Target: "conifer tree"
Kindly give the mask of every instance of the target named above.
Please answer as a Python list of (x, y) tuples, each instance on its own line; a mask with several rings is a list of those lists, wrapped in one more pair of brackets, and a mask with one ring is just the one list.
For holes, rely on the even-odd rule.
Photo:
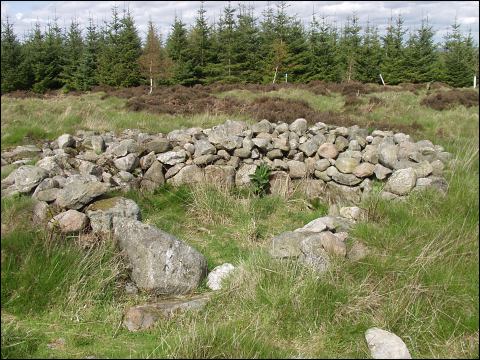
[(100, 41), (98, 60), (97, 75), (98, 83), (103, 85), (118, 86), (122, 80), (119, 76), (118, 68), (122, 65), (119, 65), (120, 53), (119, 55), (120, 47), (120, 33), (122, 25), (119, 18), (117, 7), (112, 7), (112, 18), (109, 24), (105, 23), (101, 36), (103, 41)]
[(410, 38), (408, 42), (408, 46), (405, 52), (409, 66), (405, 68), (406, 74), (405, 78), (410, 82), (417, 83), (424, 83), (438, 79), (438, 56), (433, 39), (434, 33), (431, 27), (426, 20), (422, 20), (421, 27)]
[(75, 83), (78, 90), (84, 91), (91, 90), (92, 87), (98, 83), (96, 78), (97, 64), (97, 57), (99, 46), (99, 41), (95, 26), (92, 19), (90, 17), (83, 51), (77, 71), (75, 75)]
[(236, 37), (235, 9), (232, 7), (230, 2), (228, 2), (218, 23), (218, 28), (214, 35), (215, 37), (213, 43), (215, 47), (214, 53), (218, 54), (218, 60), (214, 67), (213, 71), (215, 75), (213, 79), (217, 81), (221, 80), (228, 83), (237, 81), (232, 72), (234, 65), (234, 49)]
[(347, 17), (347, 22), (343, 29), (342, 36), (339, 43), (340, 49), (340, 61), (343, 66), (342, 71), (344, 80), (348, 82), (356, 79), (357, 65), (361, 43), (359, 19), (357, 15), (353, 14), (351, 18)]
[(364, 82), (368, 82), (375, 83), (379, 81), (379, 76), (382, 57), (382, 51), (377, 27), (371, 26), (368, 21), (362, 40), (362, 44), (357, 59), (357, 80)]
[(256, 83), (261, 81), (262, 77), (262, 64), (259, 51), (260, 45), (259, 31), (256, 25), (256, 22), (252, 10), (240, 5), (238, 16), (237, 14), (238, 24), (235, 33), (235, 41), (233, 45), (233, 63), (232, 70), (233, 78), (245, 83), (246, 82), (252, 82)]
[(472, 84), (472, 80), (477, 71), (476, 66), (476, 53), (471, 36), (463, 36), (460, 30), (460, 26), (456, 21), (452, 26), (452, 32), (447, 34), (444, 45), (445, 51), (445, 79), (448, 84), (453, 86), (460, 87), (470, 86)]
[(118, 85), (123, 87), (136, 86), (140, 84), (142, 79), (139, 62), (138, 61), (142, 51), (141, 46), (141, 40), (138, 34), (138, 31), (135, 26), (134, 20), (129, 11), (125, 11), (121, 20), (120, 19), (121, 26), (119, 34), (119, 48), (117, 53), (119, 57), (117, 65), (115, 69), (117, 73)]
[(68, 33), (66, 37), (65, 46), (63, 54), (63, 68), (61, 74), (62, 81), (64, 82), (65, 86), (68, 90), (78, 89), (77, 78), (83, 51), (83, 43), (78, 22), (72, 20)]
[(302, 24), (299, 20), (296, 20), (291, 23), (288, 30), (287, 37), (288, 59), (287, 57), (288, 69), (288, 81), (297, 82), (304, 81), (307, 75), (310, 59), (306, 32)]
[(210, 28), (207, 22), (205, 9), (202, 2), (201, 6), (197, 13), (194, 26), (191, 30), (188, 37), (188, 43), (189, 55), (191, 62), (193, 73), (193, 79), (194, 83), (204, 83), (207, 75), (207, 66), (211, 59), (211, 51)]
[(27, 80), (25, 76), (26, 75), (21, 67), (23, 60), (23, 56), (21, 46), (13, 30), (13, 24), (9, 22), (9, 18), (7, 17), (4, 23), (2, 20), (1, 37), (1, 94), (12, 91), (25, 88)]
[(385, 82), (390, 85), (395, 85), (403, 81), (404, 81), (406, 64), (403, 42), (403, 37), (406, 31), (403, 27), (404, 20), (402, 16), (398, 15), (394, 26), (393, 19), (390, 19), (386, 35), (382, 38), (383, 42), (383, 59), (381, 69), (382, 76)]
[(192, 64), (189, 55), (187, 32), (185, 25), (176, 15), (175, 17), (171, 32), (167, 40), (166, 46), (167, 54), (173, 61), (173, 82), (178, 84), (185, 85), (194, 84)]

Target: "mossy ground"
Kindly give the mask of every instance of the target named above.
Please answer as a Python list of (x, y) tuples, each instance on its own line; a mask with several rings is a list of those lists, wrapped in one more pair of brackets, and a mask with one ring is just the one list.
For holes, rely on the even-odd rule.
[[(266, 253), (272, 236), (294, 229), (328, 212), (325, 204), (311, 203), (299, 195), (290, 199), (268, 196), (260, 198), (247, 191), (220, 191), (209, 188), (200, 189), (164, 187), (149, 195), (132, 192), (123, 195), (135, 200), (141, 208), (143, 220), (177, 236), (195, 247), (206, 256), (209, 269), (226, 262), (235, 264), (239, 269), (201, 312), (183, 314), (148, 331), (132, 334), (120, 326), (126, 307), (148, 301), (148, 295), (128, 296), (122, 286), (128, 278), (124, 265), (111, 243), (106, 242), (88, 250), (80, 250), (75, 236), (57, 237), (30, 222), (31, 201), (27, 196), (2, 200), (1, 282), (2, 318), (2, 358), (79, 358), (90, 356), (101, 358), (155, 357), (210, 358), (228, 357), (261, 358), (307, 357), (360, 358), (370, 357), (363, 333), (370, 327), (377, 326), (394, 332), (404, 340), (414, 358), (478, 358), (479, 317), (479, 226), (478, 107), (468, 108), (461, 106), (440, 112), (420, 105), (423, 96), (405, 92), (385, 92), (362, 96), (362, 102), (354, 107), (341, 107), (343, 96), (337, 95), (324, 107), (355, 115), (360, 125), (376, 121), (411, 124), (416, 121), (421, 127), (412, 130), (415, 140), (428, 139), (453, 153), (454, 159), (445, 174), (450, 187), (446, 197), (430, 192), (413, 195), (404, 203), (385, 202), (374, 198), (361, 205), (369, 210), (369, 220), (353, 227), (348, 241), (360, 240), (371, 250), (369, 255), (358, 263), (337, 259), (328, 272), (320, 276), (297, 264), (272, 260)], [(123, 107), (124, 100), (112, 98), (101, 100), (98, 94), (46, 100), (2, 98), (2, 148), (84, 128), (103, 131), (136, 128), (154, 132), (192, 126), (210, 126), (227, 118), (202, 114), (187, 118), (126, 112)], [(309, 95), (319, 108), (330, 98)], [(372, 107), (367, 99), (372, 96), (384, 99), (382, 104)], [(60, 337), (66, 342), (49, 348)], [(242, 91), (239, 96), (256, 96)], [(281, 96), (290, 96), (287, 88)], [(199, 291), (207, 291), (204, 283)]]

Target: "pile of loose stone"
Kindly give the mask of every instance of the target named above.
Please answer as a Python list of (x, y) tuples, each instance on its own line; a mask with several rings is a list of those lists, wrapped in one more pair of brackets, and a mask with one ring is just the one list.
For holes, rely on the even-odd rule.
[[(331, 203), (356, 204), (371, 192), (373, 179), (386, 181), (380, 196), (389, 199), (402, 199), (411, 192), (431, 187), (445, 193), (449, 187), (442, 173), (452, 154), (426, 140), (415, 142), (406, 134), (375, 130), (371, 133), (357, 126), (339, 127), (318, 123), (308, 128), (306, 119), (297, 119), (292, 124), (261, 121), (249, 127), (243, 122), (230, 120), (211, 129), (193, 128), (152, 135), (135, 130), (126, 130), (117, 136), (112, 132), (101, 134), (80, 130), (75, 136), (64, 134), (54, 141), (44, 143), (41, 149), (32, 145), (20, 146), (1, 154), (1, 166), (19, 166), (1, 182), (2, 197), (21, 193), (30, 195), (35, 199), (34, 220), (48, 224), (51, 229), (66, 233), (88, 233), (112, 236), (127, 256), (130, 264), (133, 291), (138, 288), (162, 295), (188, 294), (195, 290), (207, 275), (206, 259), (197, 250), (155, 226), (142, 223), (140, 209), (134, 201), (123, 197), (105, 198), (104, 194), (112, 190), (134, 190), (151, 191), (165, 183), (194, 185), (205, 183), (222, 187), (246, 186), (259, 164), (266, 163), (273, 170), (270, 178), (271, 192), (287, 196), (298, 188), (311, 198), (323, 198)], [(273, 258), (294, 259), (320, 272), (327, 270), (332, 256), (346, 257), (354, 261), (361, 259), (369, 252), (363, 244), (355, 243), (347, 250), (348, 229), (356, 222), (365, 218), (365, 211), (355, 206), (345, 206), (327, 216), (315, 220), (298, 229), (273, 237), (270, 253)], [(209, 296), (191, 298), (170, 300), (165, 303), (147, 304), (129, 309), (123, 323), (130, 331), (150, 327), (159, 317), (168, 317), (177, 310), (202, 307)], [(222, 280), (236, 268), (230, 264), (224, 264), (209, 273), (207, 285), (213, 290), (220, 290)], [(39, 158), (34, 165), (25, 165)]]
[(80, 130), (76, 136), (66, 134), (51, 142), (46, 142), (41, 149), (33, 145), (21, 146), (1, 155), (2, 166), (9, 164), (21, 165), (40, 157), (35, 165), (22, 165), (2, 182), (2, 197), (18, 193), (30, 193), (39, 200), (55, 204), (64, 209), (80, 209), (96, 197), (109, 190), (118, 189), (126, 190), (133, 189), (152, 190), (166, 182), (174, 185), (206, 183), (224, 186), (246, 186), (259, 164), (267, 163), (273, 171), (270, 182), (272, 193), (286, 195), (299, 188), (310, 197), (325, 197), (333, 202), (342, 200), (357, 204), (371, 189), (373, 179), (387, 181), (381, 195), (389, 199), (402, 197), (415, 190), (433, 187), (445, 192), (448, 186), (442, 175), (444, 167), (452, 155), (427, 140), (415, 142), (406, 134), (375, 130), (371, 133), (357, 126), (339, 127), (318, 123), (308, 128), (306, 119), (298, 119), (289, 125), (285, 123), (274, 124), (264, 120), (249, 127), (243, 122), (230, 120), (211, 129), (193, 128), (173, 131), (167, 134), (148, 134), (135, 130), (126, 130), (118, 136), (112, 133), (97, 134)]

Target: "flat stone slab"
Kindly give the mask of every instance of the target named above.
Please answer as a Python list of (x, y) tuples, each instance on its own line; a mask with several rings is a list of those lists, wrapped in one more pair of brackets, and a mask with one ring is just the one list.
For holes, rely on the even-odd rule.
[(128, 309), (124, 317), (123, 324), (129, 331), (138, 331), (150, 328), (160, 320), (168, 320), (179, 314), (189, 310), (200, 310), (206, 305), (209, 299), (209, 294), (202, 294), (186, 297), (178, 297), (165, 299), (155, 303), (150, 303), (134, 306)]

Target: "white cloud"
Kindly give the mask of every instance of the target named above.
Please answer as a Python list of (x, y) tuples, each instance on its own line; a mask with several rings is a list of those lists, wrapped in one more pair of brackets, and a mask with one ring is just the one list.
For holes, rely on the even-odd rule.
[[(323, 15), (328, 16), (329, 21), (336, 21), (339, 26), (345, 23), (347, 16), (351, 16), (354, 10), (359, 17), (362, 26), (368, 21), (379, 26), (380, 30), (384, 30), (390, 16), (403, 15), (405, 19), (405, 25), (412, 30), (421, 23), (421, 19), (428, 16), (430, 22), (436, 31), (436, 40), (441, 41), (444, 33), (454, 21), (455, 15), (465, 30), (472, 29), (472, 33), (478, 44), (479, 4), (475, 1), (453, 1), (449, 2), (437, 1), (297, 1), (290, 1), (288, 9), (289, 14), (296, 14), (307, 25), (310, 21), (313, 9), (318, 16)], [(151, 18), (165, 38), (170, 30), (175, 15), (181, 17), (183, 21), (189, 25), (193, 24), (201, 1), (71, 1), (27, 2), (3, 1), (2, 6), (2, 16), (16, 14), (15, 29), (18, 34), (22, 34), (30, 29), (36, 20), (43, 24), (53, 19), (56, 12), (60, 26), (68, 26), (72, 18), (76, 18), (82, 27), (86, 26), (91, 15), (99, 24), (110, 19), (111, 9), (116, 4), (121, 12), (127, 6), (133, 14), (141, 36), (145, 37), (147, 22)], [(210, 21), (218, 20), (227, 1), (205, 1), (204, 6)], [(266, 7), (267, 1), (251, 1), (242, 3), (253, 6), (255, 14), (259, 16)], [(232, 1), (232, 6), (237, 7), (240, 1)]]

